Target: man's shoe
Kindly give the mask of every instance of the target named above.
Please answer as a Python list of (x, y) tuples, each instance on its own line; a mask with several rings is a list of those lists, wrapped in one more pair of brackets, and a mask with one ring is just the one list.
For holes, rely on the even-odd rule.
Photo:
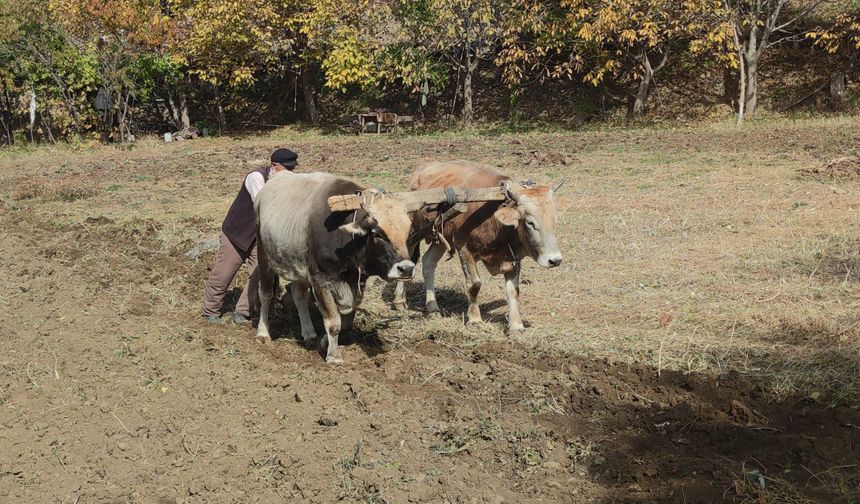
[(222, 325), (227, 324), (225, 320), (219, 316), (204, 316), (204, 319), (208, 322), (212, 324), (218, 325)]
[(233, 312), (232, 317), (232, 323), (238, 325), (249, 325), (251, 321), (250, 320), (249, 318), (241, 314)]

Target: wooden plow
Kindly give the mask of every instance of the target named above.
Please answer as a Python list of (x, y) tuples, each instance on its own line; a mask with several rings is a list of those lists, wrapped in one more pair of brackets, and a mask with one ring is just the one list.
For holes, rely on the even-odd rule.
[(333, 211), (353, 211), (372, 204), (376, 201), (390, 198), (403, 202), (408, 212), (413, 212), (423, 209), (437, 214), (434, 220), (414, 232), (408, 240), (408, 245), (411, 246), (425, 237), (431, 230), (435, 240), (439, 241), (446, 247), (450, 259), (453, 249), (444, 236), (444, 222), (466, 211), (470, 202), (504, 201), (509, 199), (507, 185), (501, 183), (499, 186), (483, 188), (466, 188), (452, 187), (403, 192), (387, 193), (374, 189), (369, 189), (352, 194), (331, 196), (328, 200), (329, 208)]

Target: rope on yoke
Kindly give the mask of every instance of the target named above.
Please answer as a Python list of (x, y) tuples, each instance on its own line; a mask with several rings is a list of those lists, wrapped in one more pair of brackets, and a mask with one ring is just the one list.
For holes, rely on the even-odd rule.
[(444, 235), (445, 213), (458, 203), (457, 197), (454, 188), (450, 187), (445, 187), (445, 201), (438, 204), (435, 210), (437, 214), (432, 227), (433, 235), (433, 241), (442, 244), (445, 248), (448, 255), (447, 261), (452, 258), (454, 250)]
[(446, 209), (452, 206), (457, 203), (455, 191), (452, 187), (445, 187), (446, 203)]

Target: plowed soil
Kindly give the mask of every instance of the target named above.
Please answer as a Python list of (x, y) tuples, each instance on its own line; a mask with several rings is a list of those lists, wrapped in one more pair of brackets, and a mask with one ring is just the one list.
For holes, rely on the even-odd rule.
[[(0, 309), (0, 502), (238, 502), (537, 503), (856, 502), (860, 494), (860, 414), (855, 402), (803, 394), (777, 398), (757, 381), (732, 369), (697, 372), (643, 364), (608, 356), (584, 357), (504, 337), (483, 338), (462, 330), (413, 330), (424, 317), (417, 309), (404, 317), (379, 305), (358, 315), (356, 332), (346, 338), (343, 365), (333, 366), (295, 340), (293, 306), (278, 307), (274, 333), (283, 336), (269, 347), (252, 342), (253, 328), (206, 326), (195, 308), (213, 253), (194, 261), (184, 253), (221, 218), (183, 220), (184, 235), (172, 241), (164, 237), (174, 231), (158, 219), (130, 221), (105, 213), (56, 221), (19, 205), (32, 196), (6, 197), (0, 221), (0, 254), (2, 258)], [(187, 185), (179, 174), (160, 178), (163, 190), (207, 191)], [(366, 297), (382, 299), (391, 289), (377, 281)], [(460, 317), (461, 307), (449, 297), (444, 317)], [(229, 202), (233, 189), (217, 191), (222, 205)], [(128, 200), (116, 198), (117, 214), (127, 211)], [(6, 186), (22, 188), (7, 175)], [(155, 189), (143, 200), (158, 200)]]
[(800, 175), (805, 177), (816, 178), (851, 179), (855, 179), (860, 178), (860, 158), (856, 157), (842, 157), (831, 161), (821, 166), (804, 169), (800, 171)]

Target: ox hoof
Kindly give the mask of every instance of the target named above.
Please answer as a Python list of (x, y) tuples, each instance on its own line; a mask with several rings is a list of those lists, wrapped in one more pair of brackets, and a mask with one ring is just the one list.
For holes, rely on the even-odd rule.
[(431, 301), (426, 304), (426, 310), (428, 314), (432, 313), (436, 313), (440, 312), (438, 304), (436, 301)]
[(407, 310), (407, 305), (404, 303), (394, 303), (393, 307), (395, 311), (402, 312), (406, 312)]
[(272, 343), (272, 338), (268, 335), (259, 335), (259, 334), (254, 337), (255, 341), (262, 344), (268, 344)]
[(484, 324), (484, 323), (483, 319), (479, 316), (480, 317), (469, 317), (467, 320), (467, 325), (480, 325)]
[(520, 334), (525, 330), (524, 325), (520, 324), (518, 325), (513, 325), (508, 328), (508, 334)]
[(326, 359), (326, 364), (333, 364), (344, 363), (343, 358), (339, 347), (333, 352), (328, 352)]
[(304, 344), (310, 346), (316, 339), (317, 341), (318, 336), (316, 333), (312, 333), (306, 334), (302, 333), (302, 339)]

